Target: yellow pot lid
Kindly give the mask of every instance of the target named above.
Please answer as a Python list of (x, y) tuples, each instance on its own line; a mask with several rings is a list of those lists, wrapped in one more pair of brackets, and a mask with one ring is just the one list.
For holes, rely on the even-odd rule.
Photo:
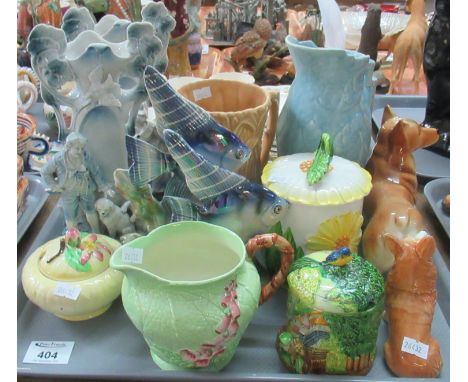
[[(109, 261), (112, 254), (120, 245), (118, 241), (103, 235), (95, 235), (81, 234), (81, 247), (66, 244), (63, 251), (59, 254), (61, 247), (61, 241), (65, 240), (64, 236), (53, 239), (38, 249), (43, 252), (39, 257), (39, 262), (38, 266), (41, 273), (46, 277), (56, 281), (71, 282), (87, 280), (100, 274), (109, 268)], [(100, 252), (95, 254), (92, 252)]]
[(329, 170), (319, 182), (313, 185), (309, 185), (306, 178), (308, 168), (315, 157), (315, 153), (299, 153), (280, 157), (266, 165), (261, 176), (263, 185), (288, 201), (302, 204), (318, 206), (346, 204), (363, 198), (368, 195), (372, 187), (370, 174), (356, 163), (337, 156), (333, 156)]

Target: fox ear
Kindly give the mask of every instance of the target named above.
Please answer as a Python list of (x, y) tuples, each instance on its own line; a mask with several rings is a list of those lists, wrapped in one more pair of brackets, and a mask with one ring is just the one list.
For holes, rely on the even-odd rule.
[(390, 134), (389, 139), (389, 143), (391, 147), (391, 152), (400, 152), (402, 149), (406, 149), (408, 144), (405, 134), (405, 129), (407, 125), (406, 120), (400, 119), (393, 128)]
[(401, 256), (403, 252), (403, 247), (399, 239), (395, 236), (387, 233), (383, 235), (383, 239), (385, 247), (395, 256), (395, 260)]
[(391, 105), (386, 105), (383, 113), (382, 120), (382, 125), (388, 120), (392, 118), (396, 117), (396, 115), (393, 111), (393, 109), (389, 106)]
[(418, 241), (416, 248), (417, 248), (417, 253), (423, 258), (430, 258), (432, 257), (434, 253), (436, 248), (436, 244), (434, 239), (431, 235), (426, 235)]

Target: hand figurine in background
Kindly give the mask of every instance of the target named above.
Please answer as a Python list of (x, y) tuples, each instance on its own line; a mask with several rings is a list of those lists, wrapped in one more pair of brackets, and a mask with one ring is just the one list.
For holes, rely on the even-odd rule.
[(93, 233), (99, 233), (99, 218), (94, 206), (96, 199), (96, 191), (102, 191), (108, 196), (112, 198), (115, 194), (110, 185), (105, 183), (99, 169), (92, 158), (85, 150), (87, 140), (81, 134), (74, 132), (67, 137), (64, 150), (54, 155), (50, 161), (42, 168), (41, 174), (50, 192), (60, 193), (64, 211), (66, 224), (67, 228), (77, 228), (80, 209), (84, 212), (87, 220)]

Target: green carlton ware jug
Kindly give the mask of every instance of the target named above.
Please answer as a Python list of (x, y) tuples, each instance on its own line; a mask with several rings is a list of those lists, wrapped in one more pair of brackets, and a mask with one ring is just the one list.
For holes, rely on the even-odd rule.
[[(137, 239), (119, 248), (113, 255), (110, 261), (111, 267), (123, 272), (122, 299), (125, 310), (133, 323), (143, 335), (150, 349), (154, 362), (164, 370), (180, 370), (195, 369), (218, 371), (229, 363), (242, 336), (258, 307), (278, 289), (284, 281), (293, 258), (293, 249), (285, 239), (275, 234), (259, 235), (249, 240), (246, 247), (240, 237), (226, 228), (196, 221), (186, 221), (161, 226), (146, 236)], [(250, 259), (258, 248), (266, 248), (276, 246), (282, 253), (281, 270), (262, 289), (257, 271)]]

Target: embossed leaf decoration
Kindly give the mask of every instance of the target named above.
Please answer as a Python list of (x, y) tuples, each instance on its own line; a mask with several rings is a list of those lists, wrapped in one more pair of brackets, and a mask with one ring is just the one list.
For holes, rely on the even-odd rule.
[(307, 180), (310, 186), (320, 181), (329, 169), (329, 166), (333, 157), (333, 143), (331, 138), (329, 134), (323, 133), (312, 164), (307, 173)]
[(68, 247), (65, 251), (65, 258), (69, 266), (73, 268), (75, 270), (79, 272), (88, 272), (92, 269), (89, 263), (81, 264), (80, 260), (82, 253), (82, 251), (78, 248)]

